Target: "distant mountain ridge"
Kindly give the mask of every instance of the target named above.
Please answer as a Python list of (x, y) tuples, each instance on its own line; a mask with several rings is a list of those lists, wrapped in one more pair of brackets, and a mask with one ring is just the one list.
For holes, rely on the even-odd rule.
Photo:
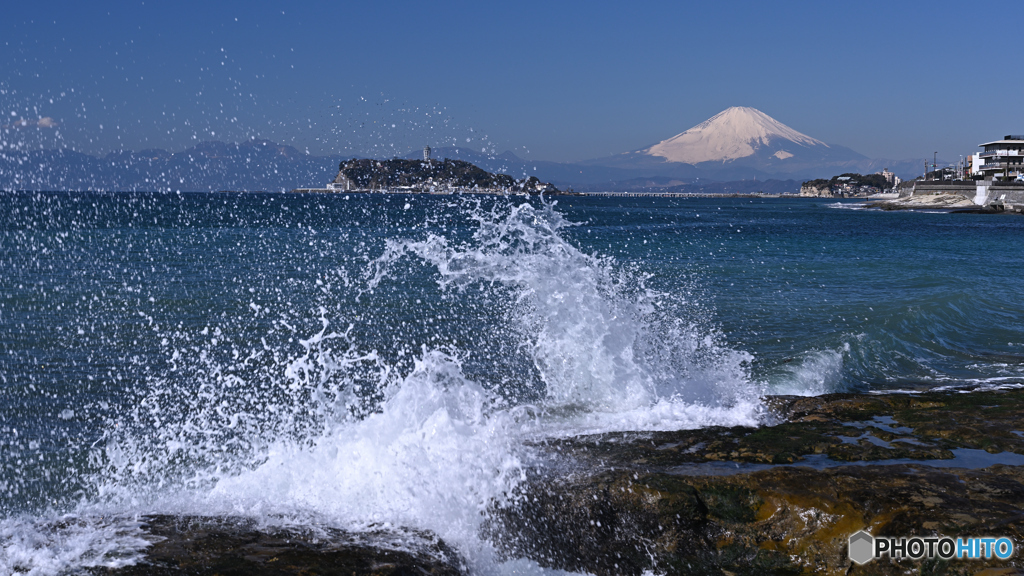
[[(631, 190), (746, 189), (759, 186), (740, 182), (773, 180), (777, 191), (794, 180), (793, 193), (799, 190), (799, 181), (827, 177), (849, 172), (868, 174), (887, 168), (906, 180), (920, 174), (926, 159), (898, 161), (868, 158), (845, 147), (826, 143), (798, 131), (751, 107), (732, 107), (683, 132), (642, 149), (604, 158), (569, 163), (522, 159), (510, 151), (493, 155), (462, 147), (435, 147), (434, 158), (467, 161), (487, 171), (519, 178), (536, 177), (561, 189), (625, 191)], [(0, 148), (0, 190), (108, 190), (187, 191), (250, 190), (285, 191), (297, 188), (321, 186), (335, 178), (339, 162), (356, 156), (313, 156), (286, 145), (255, 139), (241, 143), (203, 142), (178, 153), (155, 149), (132, 152), (115, 152), (99, 158), (71, 150), (13, 150)], [(409, 159), (422, 158), (422, 150), (413, 150), (402, 157)], [(708, 181), (740, 184), (709, 187)]]
[[(503, 172), (519, 177), (534, 175), (562, 187), (572, 186), (582, 190), (603, 186), (611, 190), (633, 190), (639, 181), (665, 178), (678, 180), (678, 184), (694, 184), (705, 179), (731, 183), (746, 180), (798, 180), (828, 177), (845, 172), (873, 173), (887, 168), (904, 179), (919, 175), (924, 159), (901, 160), (871, 159), (846, 147), (828, 143), (793, 129), (757, 109), (746, 107), (731, 107), (683, 132), (642, 149), (606, 157), (570, 163), (525, 160), (508, 151), (493, 156), (460, 147), (435, 148), (436, 156), (469, 161), (491, 171)], [(413, 151), (406, 158), (418, 157), (420, 151)]]
[(252, 191), (284, 191), (307, 185), (322, 185), (334, 178), (341, 156), (314, 156), (303, 153), (293, 147), (264, 140), (253, 139), (242, 143), (203, 142), (181, 152), (174, 153), (159, 149), (115, 152), (98, 157), (66, 149), (56, 150), (0, 151), (0, 190), (83, 191), (210, 191), (229, 190)]

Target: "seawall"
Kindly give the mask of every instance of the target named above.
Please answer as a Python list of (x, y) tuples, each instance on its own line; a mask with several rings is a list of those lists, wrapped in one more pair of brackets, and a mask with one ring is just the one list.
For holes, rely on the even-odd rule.
[(911, 196), (917, 197), (930, 195), (953, 194), (972, 200), (975, 205), (1003, 210), (1020, 212), (1024, 210), (1024, 183), (984, 181), (958, 182), (925, 181), (916, 183), (912, 189)]

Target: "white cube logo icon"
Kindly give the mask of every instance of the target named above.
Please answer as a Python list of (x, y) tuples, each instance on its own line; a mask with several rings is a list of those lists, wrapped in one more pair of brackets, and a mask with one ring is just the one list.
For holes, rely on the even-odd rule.
[(858, 564), (864, 564), (873, 558), (873, 537), (867, 532), (862, 530), (849, 537), (849, 558), (854, 562)]

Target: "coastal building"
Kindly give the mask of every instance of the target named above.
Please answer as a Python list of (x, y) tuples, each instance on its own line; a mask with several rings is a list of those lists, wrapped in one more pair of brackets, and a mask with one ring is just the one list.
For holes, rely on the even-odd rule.
[[(343, 170), (339, 169), (339, 172), (333, 181), (327, 183), (325, 188), (329, 191), (333, 191), (335, 192), (355, 190), (359, 188), (352, 179), (347, 176)], [(344, 162), (341, 166), (345, 166)]]
[(344, 174), (339, 173), (335, 180), (326, 184), (325, 190), (338, 192), (339, 191), (349, 191), (355, 188), (351, 180), (344, 176)]
[(978, 145), (984, 149), (971, 157), (971, 171), (972, 177), (985, 180), (1013, 180), (1024, 173), (1024, 135), (1006, 135), (1003, 139)]
[(890, 188), (895, 188), (901, 183), (901, 179), (892, 172), (887, 169), (888, 168), (883, 168), (883, 171), (877, 173), (884, 177)]

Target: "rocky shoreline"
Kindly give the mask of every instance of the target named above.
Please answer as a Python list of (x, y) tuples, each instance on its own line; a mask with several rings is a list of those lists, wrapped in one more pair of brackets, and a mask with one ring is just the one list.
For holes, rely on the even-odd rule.
[(413, 531), (382, 531), (356, 534), (328, 528), (262, 527), (251, 519), (234, 517), (213, 517), (153, 515), (141, 518), (141, 528), (150, 544), (141, 563), (117, 568), (91, 568), (84, 573), (96, 576), (236, 576), (364, 575), (391, 576), (457, 576), (465, 573), (465, 568), (456, 552), (432, 535)]
[(885, 536), (979, 536), (999, 533), (1021, 543), (1024, 535), (1024, 484), (1023, 391), (1010, 390), (989, 392), (874, 395), (837, 394), (814, 398), (772, 398), (770, 404), (779, 424), (758, 428), (721, 428), (642, 434), (613, 434), (553, 442), (545, 448), (577, 464), (573, 471), (562, 475), (540, 474), (526, 485), (517, 504), (494, 511), (489, 534), (509, 557), (526, 555), (547, 566), (604, 575), (653, 573), (662, 574), (969, 574), (991, 569), (1017, 573), (1024, 565), (1016, 555), (1008, 560), (875, 560), (862, 566), (848, 560), (847, 539), (860, 529)]
[(973, 200), (959, 194), (944, 192), (915, 195), (896, 199), (868, 202), (867, 207), (888, 211), (911, 210), (938, 210), (954, 212), (987, 213), (996, 213), (996, 209), (976, 205)]
[[(546, 465), (535, 467), (509, 504), (492, 508), (483, 533), (506, 558), (527, 557), (546, 567), (604, 575), (679, 574), (1012, 574), (1024, 572), (1020, 551), (1006, 560), (876, 559), (860, 566), (849, 560), (848, 538), (862, 528), (877, 536), (965, 537), (1004, 536), (1024, 544), (1024, 389), (1001, 390), (932, 392), (917, 394), (834, 394), (818, 397), (770, 397), (766, 417), (773, 425), (646, 433), (619, 433), (551, 440), (534, 446), (546, 459)], [(116, 575), (235, 574), (465, 574), (465, 565), (448, 546), (430, 535), (410, 532), (402, 537), (416, 547), (382, 546), (394, 535), (360, 535), (291, 530), (261, 531), (243, 519), (150, 517), (144, 523), (154, 542), (142, 564), (119, 569), (95, 569), (90, 573)]]
[(1024, 185), (1012, 182), (978, 181), (980, 182), (917, 182), (909, 192), (905, 190), (898, 198), (866, 203), (866, 207), (884, 210), (924, 210), (963, 213), (981, 213), (985, 214), (1006, 213), (1024, 213)]

